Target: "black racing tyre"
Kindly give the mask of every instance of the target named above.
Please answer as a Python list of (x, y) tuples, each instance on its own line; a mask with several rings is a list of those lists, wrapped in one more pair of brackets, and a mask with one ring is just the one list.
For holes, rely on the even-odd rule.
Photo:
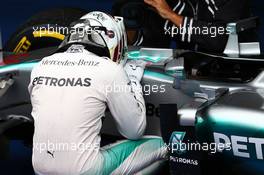
[(122, 16), (124, 19), (125, 24), (127, 31), (131, 30), (141, 34), (143, 36), (143, 40), (140, 45), (141, 46), (147, 47), (166, 48), (170, 47), (170, 41), (171, 41), (170, 37), (164, 35), (164, 29), (165, 19), (161, 18), (159, 14), (149, 6), (145, 4), (143, 0), (115, 0), (113, 6), (112, 11), (112, 15), (117, 16)]
[(126, 20), (124, 20), (126, 28), (129, 30), (134, 30), (141, 29), (143, 26), (145, 19), (145, 18), (147, 11), (147, 5), (143, 2), (145, 1), (137, 0), (115, 0), (113, 4), (112, 11), (112, 15), (115, 16), (121, 16)]
[[(43, 11), (33, 16), (25, 22), (26, 23), (19, 27), (13, 35), (9, 39), (4, 47), (4, 50), (17, 53), (23, 53), (38, 49), (44, 48), (48, 47), (59, 46), (64, 38), (65, 34), (67, 34), (69, 30), (69, 26), (73, 21), (77, 20), (82, 16), (88, 12), (82, 9), (72, 8), (54, 8), (56, 9), (51, 9)], [(45, 34), (39, 32), (41, 31), (43, 32), (44, 28), (46, 30)]]

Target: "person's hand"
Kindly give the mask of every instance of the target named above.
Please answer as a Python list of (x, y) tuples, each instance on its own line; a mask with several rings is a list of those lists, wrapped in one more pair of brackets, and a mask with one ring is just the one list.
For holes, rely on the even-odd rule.
[(143, 76), (146, 63), (145, 61), (139, 60), (131, 60), (127, 62), (124, 68), (129, 78), (132, 80), (134, 79), (140, 82)]
[(145, 3), (155, 8), (162, 18), (167, 19), (169, 19), (172, 14), (174, 14), (173, 10), (171, 9), (166, 1), (167, 0), (144, 0)]

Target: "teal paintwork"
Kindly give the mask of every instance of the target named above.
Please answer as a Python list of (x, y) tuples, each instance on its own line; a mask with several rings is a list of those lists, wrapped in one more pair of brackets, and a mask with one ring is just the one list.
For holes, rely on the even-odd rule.
[(135, 60), (143, 60), (149, 62), (156, 63), (162, 60), (162, 59), (161, 57), (147, 56), (142, 56), (140, 55), (140, 51), (131, 51), (127, 53), (127, 55), (128, 59)]
[[(254, 105), (251, 109), (238, 106), (242, 104), (241, 100), (247, 100), (246, 95), (244, 99), (240, 96), (239, 100), (233, 97), (229, 98), (230, 94), (226, 94), (226, 95), (215, 101), (215, 102), (203, 107), (197, 112), (196, 117), (196, 121), (195, 132), (197, 139), (200, 143), (215, 143), (214, 133), (218, 133), (223, 134), (226, 138), (230, 140), (232, 148), (231, 150), (225, 150), (221, 153), (217, 153), (224, 159), (223, 164), (217, 166), (222, 166), (229, 167), (230, 171), (239, 172), (239, 174), (248, 174), (249, 170), (253, 174), (264, 174), (264, 160), (258, 158), (256, 144), (249, 141), (249, 138), (256, 138), (261, 140), (259, 142), (264, 141), (264, 118), (263, 111), (256, 106), (256, 109), (253, 109)], [(233, 144), (234, 138), (244, 139), (244, 141), (235, 142), (236, 145)], [(245, 157), (236, 154), (241, 154), (245, 153), (250, 157)], [(263, 144), (262, 146), (262, 153), (263, 155)], [(235, 152), (237, 148), (239, 153)], [(236, 106), (233, 104), (239, 104)], [(220, 140), (223, 142), (224, 144), (224, 140)]]

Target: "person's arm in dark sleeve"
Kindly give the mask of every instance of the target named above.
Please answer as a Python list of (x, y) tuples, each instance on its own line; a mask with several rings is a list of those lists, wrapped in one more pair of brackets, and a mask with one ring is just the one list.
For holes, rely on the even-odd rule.
[[(176, 37), (180, 37), (181, 42), (192, 43), (197, 44), (200, 48), (212, 51), (213, 52), (222, 52), (224, 49), (227, 42), (228, 36), (230, 32), (226, 27), (228, 23), (237, 21), (241, 19), (244, 19), (250, 16), (249, 10), (248, 0), (225, 0), (214, 3), (208, 0), (208, 5), (204, 4), (207, 8), (205, 12), (214, 17), (215, 18), (210, 21), (197, 20), (190, 16), (184, 14), (180, 15), (172, 10), (165, 0), (143, 0), (148, 4), (154, 7), (157, 11), (164, 19), (169, 20), (172, 24), (171, 28), (176, 27), (180, 28), (181, 32), (176, 33), (181, 36), (173, 35)], [(221, 30), (215, 33), (217, 34), (212, 34), (212, 30)], [(173, 32), (172, 28), (170, 31)]]
[[(195, 20), (194, 18), (188, 17), (182, 17), (182, 22), (179, 26), (180, 29), (181, 27), (181, 32), (180, 32), (178, 37), (182, 42), (191, 43), (197, 44), (201, 50), (208, 50), (212, 52), (223, 52), (227, 42), (229, 32), (225, 22), (207, 22), (199, 20)], [(175, 21), (177, 20), (176, 18)]]
[[(189, 2), (188, 1), (180, 0), (167, 0), (168, 5), (169, 5), (174, 13), (175, 14), (182, 15), (180, 16), (185, 16), (194, 17), (194, 13), (192, 8), (193, 8)], [(165, 18), (166, 20), (164, 26), (164, 30), (166, 31), (170, 30), (173, 25), (173, 24), (170, 20)], [(179, 19), (180, 21), (183, 19)]]
[[(212, 52), (223, 52), (227, 42), (229, 32), (226, 27), (228, 22), (233, 22), (239, 20), (240, 18), (237, 11), (231, 13), (235, 13), (232, 18), (233, 19), (229, 19), (222, 14), (227, 14), (227, 10), (230, 15), (230, 8), (228, 4), (219, 4), (219, 6), (214, 8), (208, 5), (208, 14), (214, 16), (219, 16), (219, 18), (209, 22), (201, 20), (194, 19), (194, 17), (183, 14), (182, 16), (177, 13), (169, 13), (167, 16), (167, 20), (170, 21), (168, 28), (170, 28), (170, 33), (172, 37), (177, 37), (181, 42), (197, 44), (200, 50), (209, 50)], [(234, 16), (237, 14), (236, 18)]]
[[(190, 42), (198, 45), (199, 49), (217, 53), (223, 53), (227, 43), (228, 37), (231, 32), (227, 25), (228, 23), (232, 23), (251, 17), (251, 12), (249, 0), (222, 0), (220, 1), (208, 0), (207, 3), (208, 14), (214, 16), (213, 20), (209, 21), (200, 20), (196, 20), (190, 17), (184, 17), (183, 19), (182, 26), (186, 21), (186, 29), (187, 33), (180, 39), (184, 39), (185, 42)], [(253, 41), (258, 40), (255, 33), (253, 29), (252, 31), (247, 31), (239, 33), (239, 42), (248, 42), (248, 36)], [(205, 29), (203, 28), (209, 29), (209, 35), (205, 32), (195, 32), (195, 30), (200, 29)], [(187, 31), (191, 25), (192, 32)]]

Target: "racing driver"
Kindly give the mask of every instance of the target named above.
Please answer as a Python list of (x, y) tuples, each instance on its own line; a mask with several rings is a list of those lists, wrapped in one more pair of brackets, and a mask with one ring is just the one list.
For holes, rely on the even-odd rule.
[[(71, 32), (64, 40), (56, 53), (43, 59), (33, 70), (31, 74), (31, 81), (29, 87), (33, 109), (32, 113), (35, 123), (35, 130), (33, 140), (33, 154), (32, 161), (34, 169), (37, 175), (50, 174), (81, 174), (94, 175), (150, 173), (152, 169), (158, 168), (166, 156), (166, 151), (161, 138), (157, 137), (143, 136), (146, 124), (145, 106), (140, 83), (144, 70), (144, 63), (137, 61), (130, 61), (124, 66), (125, 60), (123, 56), (126, 48), (126, 40), (124, 24), (121, 17), (113, 17), (102, 12), (90, 12), (71, 25), (75, 32)], [(102, 121), (107, 105), (110, 110), (116, 123), (117, 128), (122, 135), (128, 139), (104, 147), (100, 147), (100, 131), (102, 127)], [(113, 87), (123, 87), (118, 90)]]

